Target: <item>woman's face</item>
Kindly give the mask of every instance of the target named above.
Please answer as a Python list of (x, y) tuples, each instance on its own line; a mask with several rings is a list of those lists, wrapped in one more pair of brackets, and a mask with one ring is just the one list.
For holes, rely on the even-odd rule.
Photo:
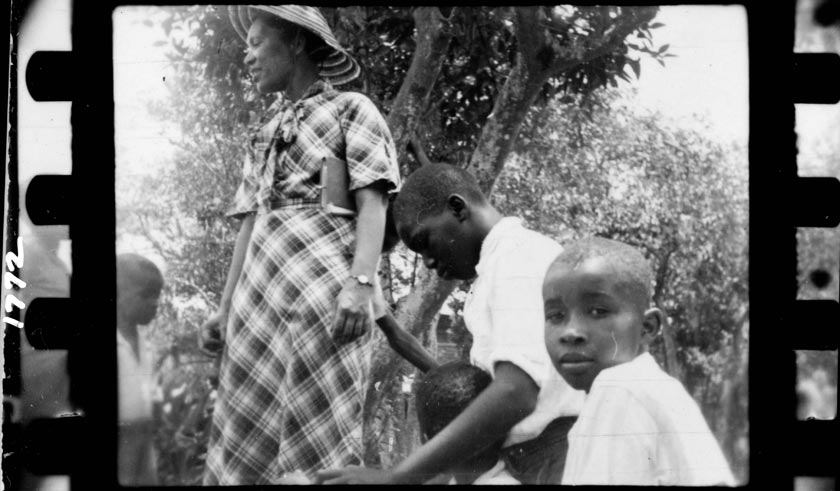
[(257, 19), (251, 25), (248, 32), (247, 41), (248, 47), (244, 62), (259, 92), (264, 93), (283, 91), (289, 86), (294, 66), (293, 56), (289, 46), (284, 40), (280, 30), (269, 26), (261, 19)]

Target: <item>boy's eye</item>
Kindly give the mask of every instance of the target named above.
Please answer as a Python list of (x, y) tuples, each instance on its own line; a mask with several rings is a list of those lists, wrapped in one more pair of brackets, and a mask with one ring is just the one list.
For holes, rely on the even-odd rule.
[(546, 320), (557, 322), (556, 321), (561, 321), (564, 317), (564, 312), (560, 311), (546, 311), (546, 316), (545, 314)]
[(609, 312), (607, 309), (599, 307), (591, 307), (589, 310), (590, 315), (598, 317), (600, 317), (608, 314)]

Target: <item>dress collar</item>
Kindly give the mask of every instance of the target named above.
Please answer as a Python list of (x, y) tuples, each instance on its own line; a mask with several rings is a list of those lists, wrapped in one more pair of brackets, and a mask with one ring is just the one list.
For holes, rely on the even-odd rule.
[(288, 144), (293, 142), (297, 135), (299, 128), (301, 115), (299, 111), (308, 100), (328, 90), (332, 90), (332, 86), (329, 82), (322, 79), (318, 79), (309, 86), (304, 92), (300, 99), (294, 102), (284, 97), (280, 98), (276, 104), (277, 113), (275, 117), (279, 123), (275, 133), (274, 139), (283, 141)]

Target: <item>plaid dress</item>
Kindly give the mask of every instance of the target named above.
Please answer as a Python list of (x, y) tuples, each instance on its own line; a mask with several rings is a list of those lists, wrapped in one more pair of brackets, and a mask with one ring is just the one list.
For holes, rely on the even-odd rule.
[(234, 292), (220, 368), (219, 389), (213, 415), (204, 481), (205, 485), (265, 484), (275, 482), (284, 473), (300, 469), (312, 477), (316, 470), (362, 463), (362, 410), (372, 346), (370, 333), (351, 343), (337, 347), (329, 335), (338, 293), (350, 274), (355, 238), (355, 219), (326, 214), (319, 206), (319, 169), (325, 153), (347, 160), (351, 191), (382, 181), (391, 191), (400, 185), (392, 137), (383, 119), (371, 101), (362, 94), (336, 91), (325, 81), (318, 81), (294, 104), (281, 100), (268, 111), (273, 116), (252, 141), (242, 182), (235, 196), (231, 216), (257, 213), (243, 268)]

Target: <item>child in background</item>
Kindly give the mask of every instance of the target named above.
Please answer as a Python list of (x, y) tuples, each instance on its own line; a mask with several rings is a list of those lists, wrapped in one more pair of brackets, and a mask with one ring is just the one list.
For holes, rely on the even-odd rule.
[(122, 254), (117, 257), (117, 336), (119, 400), (118, 408), (119, 422), (118, 475), (121, 485), (157, 485), (156, 459), (152, 442), (154, 431), (152, 404), (154, 381), (149, 354), (138, 326), (148, 324), (156, 314), (157, 304), (163, 285), (162, 273), (150, 260), (135, 254)]
[[(492, 381), (491, 376), (479, 368), (464, 362), (453, 362), (431, 369), (418, 383), (416, 390), (416, 410), (421, 433), (425, 441), (432, 438), (442, 430), (476, 398)], [(449, 471), (453, 476), (451, 484), (474, 484), (478, 485), (499, 484), (521, 484), (505, 470), (504, 462), (498, 457), (505, 438), (501, 438), (489, 447), (470, 458), (457, 464)]]
[(734, 485), (734, 480), (726, 461), (698, 406), (679, 381), (663, 372), (646, 349), (662, 325), (662, 312), (650, 306), (652, 276), (649, 265), (640, 252), (624, 243), (593, 237), (568, 246), (550, 266), (543, 285), (546, 347), (556, 369), (571, 386), (587, 392), (585, 403), (578, 419), (568, 434), (569, 446), (562, 483), (572, 485)]

